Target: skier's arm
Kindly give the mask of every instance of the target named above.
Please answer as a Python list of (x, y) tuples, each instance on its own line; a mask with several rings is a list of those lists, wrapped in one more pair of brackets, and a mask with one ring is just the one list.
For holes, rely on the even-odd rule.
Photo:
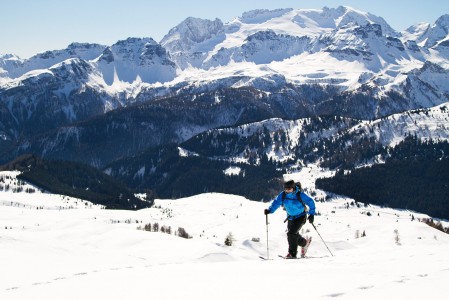
[(309, 208), (309, 214), (311, 215), (315, 215), (315, 203), (313, 199), (308, 195), (303, 192), (302, 191), (300, 195), (301, 197), (301, 198)]
[(269, 213), (273, 213), (281, 206), (282, 202), (282, 193), (278, 195), (271, 204), (268, 209), (271, 212)]

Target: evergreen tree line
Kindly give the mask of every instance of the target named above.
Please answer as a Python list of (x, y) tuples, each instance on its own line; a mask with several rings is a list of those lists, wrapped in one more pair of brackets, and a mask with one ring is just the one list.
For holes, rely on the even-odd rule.
[[(346, 130), (360, 124), (359, 120), (336, 116), (316, 116), (301, 120), (301, 132), (297, 140), (293, 144), (289, 133), (284, 129), (279, 129), (273, 132), (264, 126), (260, 128), (250, 128), (250, 126), (244, 126), (237, 128), (227, 128), (217, 131), (211, 131), (198, 135), (182, 144), (182, 146), (203, 156), (211, 157), (222, 156), (243, 156), (251, 165), (258, 165), (261, 161), (274, 165), (278, 168), (285, 168), (299, 160), (308, 163), (318, 162), (324, 167), (332, 169), (341, 168), (349, 169), (359, 164), (367, 163), (379, 155), (384, 156), (388, 154), (388, 147), (384, 147), (374, 137), (363, 135), (359, 137), (357, 132), (350, 132)], [(267, 151), (276, 151), (281, 150), (291, 154), (291, 159), (280, 162), (273, 161), (266, 156)], [(333, 134), (329, 134), (329, 128), (332, 128)], [(372, 134), (375, 128), (370, 128)]]
[[(240, 163), (231, 163), (227, 161), (198, 156), (192, 156), (184, 157), (180, 156), (176, 144), (169, 147), (150, 149), (138, 158), (125, 159), (107, 166), (111, 173), (132, 188), (137, 190), (148, 189), (153, 190), (156, 198), (181, 198), (207, 192), (216, 192), (240, 195), (256, 201), (270, 201), (276, 194), (280, 186), (281, 171), (276, 170), (275, 166), (269, 163), (262, 163), (257, 166)], [(223, 171), (231, 166), (240, 167), (242, 171), (237, 175), (228, 176)], [(134, 175), (141, 169), (144, 165), (145, 173), (140, 177)]]
[(151, 206), (150, 202), (142, 201), (134, 196), (134, 195), (124, 184), (117, 180), (92, 167), (76, 163), (65, 161), (53, 161), (41, 159), (32, 155), (25, 155), (18, 158), (9, 164), (2, 166), (2, 170), (18, 170), (22, 172), (17, 178), (26, 181), (42, 189), (56, 194), (60, 194), (87, 200), (93, 203), (103, 205), (107, 208), (118, 209), (139, 209)]
[(389, 151), (389, 156), (385, 164), (381, 164), (359, 169), (353, 169), (348, 173), (341, 170), (332, 178), (323, 178), (316, 181), (317, 188), (339, 194), (347, 195), (359, 202), (376, 204), (390, 207), (414, 210), (428, 214), (433, 217), (449, 219), (449, 146), (448, 142), (420, 141), (415, 137), (410, 137)]

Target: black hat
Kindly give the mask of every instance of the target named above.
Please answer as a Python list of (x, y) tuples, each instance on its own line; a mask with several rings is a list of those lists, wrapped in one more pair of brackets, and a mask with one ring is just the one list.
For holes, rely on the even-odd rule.
[(291, 180), (284, 182), (284, 188), (295, 188), (295, 184), (294, 180)]

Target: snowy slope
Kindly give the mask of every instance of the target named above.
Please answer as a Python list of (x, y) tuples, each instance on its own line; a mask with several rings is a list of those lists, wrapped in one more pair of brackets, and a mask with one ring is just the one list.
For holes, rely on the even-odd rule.
[[(309, 250), (309, 259), (290, 261), (280, 260), (277, 255), (286, 253), (287, 245), (285, 234), (284, 213), (280, 210), (269, 216), (268, 238), (270, 261), (261, 261), (258, 256), (267, 256), (267, 234), (263, 210), (268, 204), (249, 201), (239, 196), (220, 194), (204, 194), (176, 201), (158, 199), (154, 208), (137, 211), (129, 211), (94, 209), (76, 209), (56, 210), (14, 206), (0, 205), (0, 239), (1, 255), (0, 296), (4, 299), (148, 299), (229, 299), (231, 293), (233, 299), (277, 299), (291, 297), (291, 289), (284, 288), (288, 281), (302, 282), (301, 296), (310, 299), (330, 298), (351, 299), (364, 299), (395, 298), (420, 299), (430, 292), (437, 298), (445, 297), (445, 283), (449, 270), (446, 254), (449, 249), (449, 236), (411, 218), (411, 213), (416, 218), (425, 217), (418, 213), (371, 206), (367, 207), (345, 206), (353, 200), (338, 197), (330, 202), (316, 204), (320, 215), (316, 219), (317, 228), (334, 255), (330, 254), (313, 228), (307, 223), (301, 232), (314, 238)], [(169, 234), (137, 230), (138, 226), (157, 222), (161, 226), (182, 227), (193, 237), (188, 240)], [(311, 177), (324, 175), (312, 167), (293, 176), (303, 179), (304, 187), (313, 189)], [(24, 201), (19, 194), (0, 192), (0, 200)], [(40, 193), (28, 197), (29, 201), (51, 202)], [(231, 232), (234, 238), (233, 246), (224, 246), (225, 237)], [(367, 236), (357, 238), (364, 230)], [(252, 238), (261, 238), (258, 243)], [(395, 230), (400, 238), (397, 242)]]

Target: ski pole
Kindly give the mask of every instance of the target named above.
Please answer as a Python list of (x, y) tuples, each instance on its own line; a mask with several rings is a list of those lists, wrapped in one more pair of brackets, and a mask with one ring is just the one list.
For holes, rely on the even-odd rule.
[(332, 256), (333, 256), (333, 255), (329, 248), (321, 236), (317, 229), (313, 223), (311, 223), (314, 228), (325, 245), (328, 250)]
[(268, 223), (269, 225), (268, 220), (268, 214), (266, 214), (266, 224), (267, 240), (267, 259), (269, 259), (269, 249), (268, 234)]

